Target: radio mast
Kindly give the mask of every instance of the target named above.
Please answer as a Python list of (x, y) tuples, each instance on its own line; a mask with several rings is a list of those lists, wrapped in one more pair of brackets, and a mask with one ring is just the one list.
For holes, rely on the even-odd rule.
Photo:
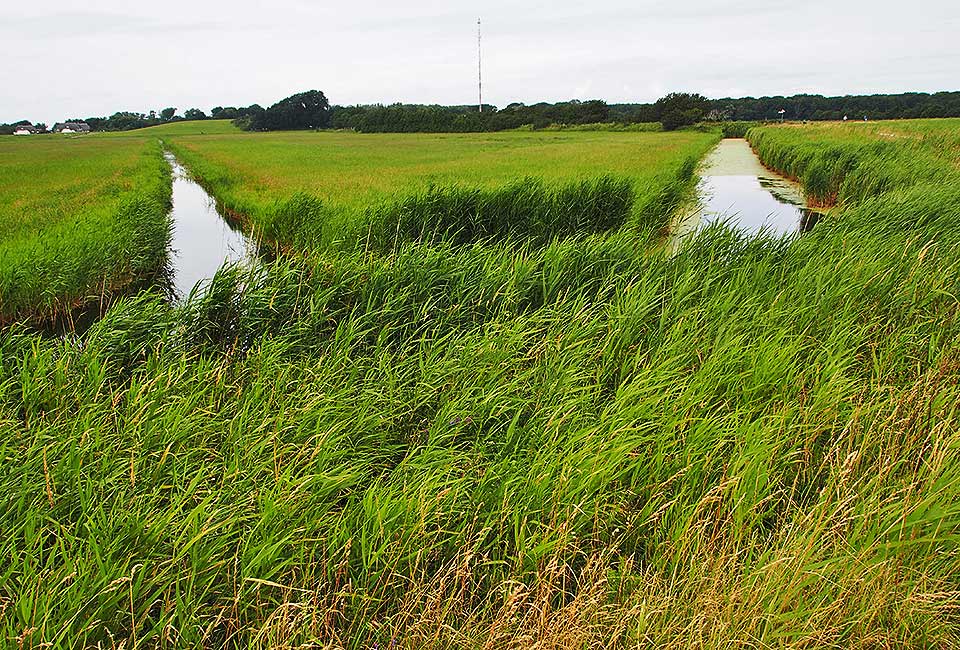
[(482, 62), (481, 39), (481, 21), (478, 17), (477, 41), (478, 47), (478, 108), (480, 113), (482, 113)]

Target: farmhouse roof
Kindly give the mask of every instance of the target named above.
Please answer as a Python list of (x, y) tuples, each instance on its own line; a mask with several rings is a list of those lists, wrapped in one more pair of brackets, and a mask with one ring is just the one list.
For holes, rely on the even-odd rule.
[(89, 132), (91, 127), (85, 122), (72, 122), (58, 123), (55, 125), (53, 130), (56, 132), (62, 131), (67, 129), (79, 132)]

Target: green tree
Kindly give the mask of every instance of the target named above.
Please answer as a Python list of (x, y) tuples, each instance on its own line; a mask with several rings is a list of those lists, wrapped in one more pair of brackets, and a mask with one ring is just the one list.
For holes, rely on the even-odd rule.
[(161, 110), (160, 112), (160, 116), (163, 121), (169, 121), (173, 118), (176, 113), (177, 109), (173, 107), (169, 107)]
[(672, 130), (695, 123), (701, 119), (709, 107), (710, 102), (703, 95), (692, 93), (671, 93), (655, 101), (654, 107), (657, 118), (663, 125), (664, 130)]
[(257, 131), (308, 129), (314, 129), (325, 128), (330, 125), (331, 115), (330, 104), (322, 91), (311, 90), (290, 96), (278, 102), (262, 112), (251, 113), (246, 129)]

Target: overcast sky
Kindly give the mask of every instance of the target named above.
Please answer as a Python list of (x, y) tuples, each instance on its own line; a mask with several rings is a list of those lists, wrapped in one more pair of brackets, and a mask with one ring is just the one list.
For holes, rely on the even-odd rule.
[(769, 0), (610, 0), (600, 3), (577, 0), (530, 1), (484, 0), (477, 2), (416, 0), (407, 2), (275, 0), (172, 0), (138, 4), (123, 0), (17, 2), (4, 9), (0, 29), (0, 122), (28, 119), (50, 123), (67, 118), (106, 115), (119, 110), (147, 111), (173, 105), (179, 108), (270, 104), (297, 91), (320, 88), (336, 104), (395, 102), (462, 104), (476, 102), (476, 19), (483, 18), (484, 101), (493, 104), (599, 98), (612, 102), (646, 102), (673, 90), (697, 91), (712, 97), (801, 93), (852, 94), (910, 91), (960, 90), (960, 13), (955, 0), (806, 0), (798, 3)]

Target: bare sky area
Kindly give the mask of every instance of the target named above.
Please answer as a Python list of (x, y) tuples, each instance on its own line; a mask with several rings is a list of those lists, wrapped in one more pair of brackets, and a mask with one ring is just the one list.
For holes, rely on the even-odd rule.
[(461, 104), (476, 102), (476, 19), (483, 15), (484, 101), (495, 104), (599, 98), (611, 102), (647, 102), (673, 90), (700, 92), (710, 97), (811, 93), (831, 95), (917, 91), (960, 90), (960, 13), (954, 0), (915, 0), (907, 4), (881, 0), (774, 2), (770, 0), (608, 1), (602, 4), (568, 0), (520, 3), (506, 0), (381, 2), (360, 0), (350, 2), (174, 0), (148, 5), (115, 0), (53, 1), (17, 4), (5, 10), (0, 29), (0, 123), (24, 119), (52, 123), (66, 118), (107, 115), (119, 110), (145, 112), (170, 106), (208, 110), (214, 106), (268, 105), (294, 92), (320, 88), (334, 104), (393, 102)]

